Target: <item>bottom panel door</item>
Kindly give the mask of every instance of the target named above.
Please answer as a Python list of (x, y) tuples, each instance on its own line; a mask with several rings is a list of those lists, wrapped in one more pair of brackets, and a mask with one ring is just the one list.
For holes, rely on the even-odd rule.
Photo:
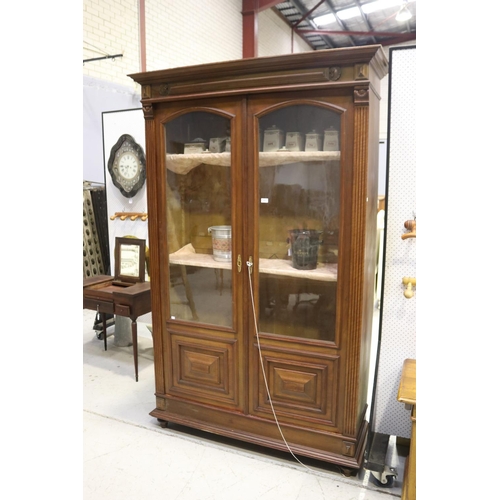
[(169, 393), (176, 396), (208, 404), (234, 407), (238, 405), (238, 390), (236, 365), (237, 361), (237, 341), (233, 339), (228, 339), (211, 337), (206, 339), (177, 334), (171, 334), (172, 366), (172, 375)]
[(310, 354), (261, 345), (261, 355), (259, 355), (259, 346), (255, 343), (254, 348), (255, 357), (253, 385), (251, 389), (254, 414), (274, 419), (273, 408), (278, 419), (285, 423), (311, 428), (317, 426), (331, 430), (337, 425), (338, 374), (339, 356), (326, 356), (315, 353)]

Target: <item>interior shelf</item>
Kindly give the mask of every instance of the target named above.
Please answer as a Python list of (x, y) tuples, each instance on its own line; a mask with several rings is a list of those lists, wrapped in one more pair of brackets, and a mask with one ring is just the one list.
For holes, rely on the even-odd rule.
[[(309, 279), (321, 281), (337, 281), (337, 264), (318, 263), (317, 268), (312, 270), (299, 270), (292, 267), (291, 261), (282, 259), (267, 259), (261, 258), (259, 261), (259, 272), (262, 274), (267, 274)], [(220, 269), (232, 269), (232, 262), (225, 262), (215, 261), (212, 255), (196, 253), (194, 248), (190, 243), (169, 256), (170, 264), (184, 265)]]
[[(201, 164), (206, 164), (218, 166), (231, 166), (231, 152), (226, 153), (209, 153), (187, 154), (166, 154), (166, 161), (167, 169), (179, 174), (186, 174), (191, 170)], [(276, 152), (259, 152), (259, 167), (265, 167), (300, 162), (331, 161), (340, 159), (340, 151), (295, 152), (291, 151), (280, 151)]]

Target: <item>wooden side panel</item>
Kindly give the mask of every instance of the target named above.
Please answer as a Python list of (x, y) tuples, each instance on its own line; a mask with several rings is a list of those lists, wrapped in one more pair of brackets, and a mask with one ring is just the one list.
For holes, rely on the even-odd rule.
[[(160, 248), (161, 237), (159, 224), (162, 219), (160, 208), (161, 193), (160, 184), (162, 177), (158, 160), (159, 156), (155, 123), (153, 119), (153, 107), (146, 104), (143, 108), (145, 118), (146, 138), (146, 170), (148, 213), (148, 231), (150, 258), (151, 304), (153, 332), (152, 330), (155, 365), (155, 378), (156, 392), (163, 392), (165, 386), (162, 367), (164, 363), (161, 334), (163, 322), (162, 308)], [(143, 95), (148, 90), (143, 88)]]
[(365, 244), (363, 306), (363, 318), (359, 359), (360, 372), (358, 384), (359, 388), (358, 399), (358, 416), (364, 412), (367, 402), (371, 348), (372, 344), (373, 318), (375, 303), (375, 274), (377, 262), (377, 222), (379, 151), (379, 94), (370, 86), (369, 95), (368, 125), (369, 129), (368, 135), (367, 168), (366, 176), (367, 180), (365, 227)]
[(350, 436), (356, 436), (359, 419), (358, 397), (359, 393), (359, 378), (360, 372), (359, 357), (363, 319), (363, 301), (365, 258), (365, 234), (366, 212), (367, 182), (368, 128), (368, 88), (355, 88), (353, 168), (351, 235), (352, 240), (350, 260), (351, 273), (348, 315), (347, 367), (346, 378), (346, 392), (344, 423), (344, 434)]

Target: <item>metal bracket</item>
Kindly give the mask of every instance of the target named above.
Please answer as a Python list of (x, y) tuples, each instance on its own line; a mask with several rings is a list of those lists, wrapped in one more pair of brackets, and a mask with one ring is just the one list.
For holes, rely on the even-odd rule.
[(252, 274), (253, 268), (253, 261), (252, 256), (250, 256), (248, 262), (247, 260), (246, 264), (249, 269), (249, 274)]
[(396, 469), (387, 465), (385, 465), (383, 470), (382, 472), (374, 471), (372, 469), (371, 473), (381, 484), (386, 485), (392, 482), (392, 478), (397, 477), (397, 473)]
[(397, 470), (389, 465), (387, 465), (387, 462), (391, 463), (391, 459), (388, 457), (389, 451), (389, 443), (391, 439), (391, 435), (380, 433), (372, 433), (369, 438), (369, 442), (365, 451), (365, 459), (364, 468), (372, 473), (375, 479), (379, 484), (381, 486), (389, 488), (393, 486), (394, 478), (397, 477)]

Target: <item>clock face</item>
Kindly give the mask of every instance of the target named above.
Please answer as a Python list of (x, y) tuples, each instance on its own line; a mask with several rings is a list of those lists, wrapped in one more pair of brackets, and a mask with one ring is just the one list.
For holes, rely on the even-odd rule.
[(134, 154), (127, 152), (120, 157), (118, 164), (118, 171), (121, 176), (125, 179), (130, 180), (135, 178), (139, 172), (139, 162), (137, 158)]
[(134, 196), (144, 185), (146, 173), (145, 170), (145, 159), (143, 151), (140, 145), (136, 143), (132, 136), (124, 133), (113, 147), (108, 162), (108, 170), (115, 186), (119, 189), (123, 196), (130, 198)]

